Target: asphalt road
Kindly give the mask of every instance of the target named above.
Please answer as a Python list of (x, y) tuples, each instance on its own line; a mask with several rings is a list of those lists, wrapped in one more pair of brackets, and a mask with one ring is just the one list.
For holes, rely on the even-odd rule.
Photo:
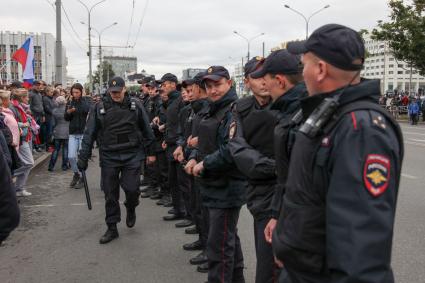
[[(104, 219), (103, 196), (99, 188), (100, 173), (96, 163), (90, 163), (88, 174), (92, 197), (93, 211), (87, 211), (83, 190), (75, 190), (68, 187), (72, 173), (59, 170), (53, 173), (48, 172), (45, 164), (34, 171), (29, 182), (29, 189), (34, 195), (21, 200), (22, 218), (20, 226), (0, 248), (0, 282), (145, 282), (178, 283), (204, 282), (207, 275), (198, 273), (187, 261), (197, 253), (183, 251), (182, 245), (197, 239), (193, 236), (184, 234), (184, 230), (175, 228), (173, 223), (164, 222), (161, 217), (166, 215), (167, 209), (156, 205), (150, 200), (143, 200), (137, 210), (137, 222), (134, 228), (128, 229), (123, 222), (119, 226), (120, 238), (106, 245), (99, 245), (98, 240), (105, 230)], [(393, 250), (393, 266), (397, 282), (408, 283), (425, 282), (425, 271), (423, 267), (425, 260), (425, 192), (424, 187), (425, 127), (403, 125), (406, 152), (398, 204)], [(239, 229), (246, 265), (245, 275), (248, 282), (254, 282), (255, 260), (252, 226), (252, 219), (245, 207), (241, 213)], [(125, 207), (122, 212), (125, 219)]]

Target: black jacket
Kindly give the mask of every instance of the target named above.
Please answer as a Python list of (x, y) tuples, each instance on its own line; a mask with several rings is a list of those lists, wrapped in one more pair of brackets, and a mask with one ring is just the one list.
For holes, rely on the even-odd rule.
[(12, 181), (10, 170), (6, 162), (3, 150), (4, 149), (0, 148), (0, 209), (0, 243), (7, 238), (11, 231), (12, 231), (18, 226), (20, 217), (20, 213)]
[[(136, 147), (132, 146), (132, 147), (116, 151), (104, 150), (102, 138), (104, 133), (102, 126), (105, 123), (109, 123), (102, 116), (102, 112), (108, 110), (103, 103), (99, 103), (94, 107), (91, 110), (88, 118), (86, 127), (81, 145), (81, 149), (79, 153), (79, 158), (86, 160), (90, 159), (93, 144), (96, 139), (99, 141), (100, 165), (105, 167), (134, 166), (140, 166), (140, 163), (145, 159), (146, 155), (152, 156), (155, 152), (154, 143), (155, 137), (149, 123), (147, 114), (143, 105), (140, 101), (134, 99), (135, 106), (137, 107), (136, 114), (137, 120), (138, 118), (137, 125), (142, 135), (143, 141)], [(131, 111), (131, 100), (127, 95), (124, 99), (123, 103), (117, 103), (113, 102), (109, 95), (103, 101), (109, 103), (109, 107), (114, 108), (128, 109), (128, 111)]]
[[(283, 199), (283, 205), (273, 237), (273, 249), (276, 256), (285, 263), (288, 276), (284, 283), (301, 282), (320, 282), (335, 283), (363, 282), (390, 283), (394, 281), (391, 265), (391, 253), (395, 213), (403, 154), (403, 145), (401, 132), (396, 122), (377, 104), (380, 93), (379, 81), (362, 81), (360, 84), (349, 86), (340, 98), (340, 104), (335, 116), (325, 125), (317, 136), (312, 138), (304, 134), (301, 130), (297, 132), (294, 146), (292, 150), (286, 189)], [(326, 97), (333, 97), (342, 93), (340, 89), (330, 93), (312, 96), (302, 100), (302, 109), (306, 119)], [(361, 101), (372, 102), (376, 109), (366, 108), (339, 115), (338, 111)]]
[(83, 135), (87, 117), (91, 107), (90, 102), (86, 97), (82, 97), (78, 100), (72, 100), (68, 102), (66, 106), (66, 110), (76, 107), (76, 111), (70, 114), (65, 111), (64, 117), (66, 121), (70, 121), (69, 128), (69, 135)]
[(184, 105), (179, 91), (175, 91), (169, 94), (169, 99), (167, 102), (165, 116), (166, 114), (166, 120), (165, 141), (168, 146), (175, 146), (178, 140), (179, 136), (178, 132), (179, 118), (179, 114), (181, 109)]
[(51, 121), (52, 117), (53, 110), (55, 107), (55, 103), (53, 97), (50, 97), (46, 95), (42, 97), (43, 103), (43, 107), (45, 115), (46, 122), (47, 121)]
[[(220, 122), (216, 132), (210, 134), (215, 136), (215, 142), (218, 148), (213, 153), (206, 155), (203, 159), (204, 170), (203, 175), (200, 180), (203, 184), (201, 188), (201, 192), (203, 204), (207, 207), (218, 208), (223, 208), (240, 207), (246, 202), (246, 182), (244, 176), (237, 170), (232, 157), (228, 149), (229, 135), (229, 128), (231, 120), (230, 106), (229, 109)], [(235, 89), (231, 88), (222, 98), (215, 102), (210, 104), (209, 113), (200, 123), (200, 128), (208, 119), (216, 119), (215, 115), (223, 108), (228, 106), (232, 103), (237, 100), (237, 95)], [(200, 132), (199, 138), (199, 143), (203, 143), (202, 138), (204, 133)]]

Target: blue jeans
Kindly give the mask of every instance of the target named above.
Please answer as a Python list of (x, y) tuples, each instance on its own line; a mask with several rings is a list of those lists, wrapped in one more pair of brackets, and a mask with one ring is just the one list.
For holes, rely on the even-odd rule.
[(78, 152), (80, 148), (83, 135), (69, 135), (68, 148), (68, 157), (71, 167), (71, 168), (74, 173), (79, 173), (78, 167), (77, 166), (77, 162)]
[(49, 165), (49, 169), (52, 170), (54, 169), (59, 153), (62, 147), (62, 169), (64, 170), (68, 169), (68, 139), (55, 139), (54, 142), (54, 150), (52, 153)]

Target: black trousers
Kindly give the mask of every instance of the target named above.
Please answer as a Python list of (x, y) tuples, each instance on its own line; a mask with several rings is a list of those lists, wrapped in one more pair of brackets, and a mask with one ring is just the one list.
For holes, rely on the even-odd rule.
[(220, 209), (214, 208), (208, 208), (209, 212), (209, 232), (207, 244), (207, 253), (209, 269), (208, 274), (208, 283), (228, 283), (245, 282), (243, 272), (244, 264), (242, 251), (239, 238), (237, 232), (237, 225), (240, 211), (240, 207), (235, 208)]
[(180, 190), (180, 194), (182, 202), (183, 202), (184, 208), (183, 210), (186, 211), (186, 217), (191, 220), (193, 220), (193, 218), (194, 214), (192, 209), (191, 208), (190, 196), (192, 192), (193, 183), (192, 181), (192, 177), (186, 174), (186, 173), (183, 168), (183, 166), (179, 163), (177, 163), (177, 166), (176, 171), (177, 169), (178, 189)]
[(274, 262), (274, 257), (272, 249), (272, 245), (267, 242), (265, 238), (264, 231), (270, 219), (266, 217), (258, 218), (259, 219), (254, 218), (254, 233), (256, 256), (257, 261), (256, 266), (256, 276), (255, 283), (273, 283), (278, 281), (280, 271)]
[(168, 179), (168, 164), (165, 152), (164, 151), (160, 151), (155, 153), (156, 159), (155, 163), (153, 164), (154, 168), (154, 173), (157, 184), (161, 189), (162, 192), (169, 192)]
[(142, 166), (132, 167), (120, 166), (122, 167), (101, 167), (101, 186), (105, 196), (105, 205), (106, 215), (105, 220), (107, 225), (119, 223), (121, 218), (119, 199), (120, 193), (120, 186), (122, 187), (126, 195), (125, 206), (128, 208), (135, 208), (139, 203), (139, 197), (140, 193), (139, 188), (139, 179), (141, 167)]
[(192, 201), (194, 202), (192, 205), (194, 209), (194, 221), (196, 226), (199, 233), (199, 239), (202, 244), (204, 249), (206, 249), (209, 230), (209, 219), (208, 208), (203, 205), (201, 195), (201, 185), (195, 177), (193, 187), (193, 191), (192, 195), (193, 197)]

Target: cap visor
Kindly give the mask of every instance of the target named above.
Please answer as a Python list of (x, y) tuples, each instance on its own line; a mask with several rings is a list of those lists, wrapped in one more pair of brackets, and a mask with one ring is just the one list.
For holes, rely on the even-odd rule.
[(108, 87), (108, 92), (121, 92), (123, 88), (121, 87), (110, 87), (109, 89)]
[(262, 67), (256, 71), (253, 72), (247, 75), (254, 79), (262, 78), (263, 77), (267, 74), (266, 70)]
[(210, 80), (215, 81), (216, 81), (216, 82), (221, 80), (223, 77), (224, 79), (224, 77), (216, 75), (208, 75), (204, 77), (203, 77), (202, 81)]
[(293, 54), (303, 54), (308, 52), (308, 50), (306, 47), (306, 40), (302, 41), (291, 42), (287, 44), (287, 48), (288, 52), (292, 53)]

